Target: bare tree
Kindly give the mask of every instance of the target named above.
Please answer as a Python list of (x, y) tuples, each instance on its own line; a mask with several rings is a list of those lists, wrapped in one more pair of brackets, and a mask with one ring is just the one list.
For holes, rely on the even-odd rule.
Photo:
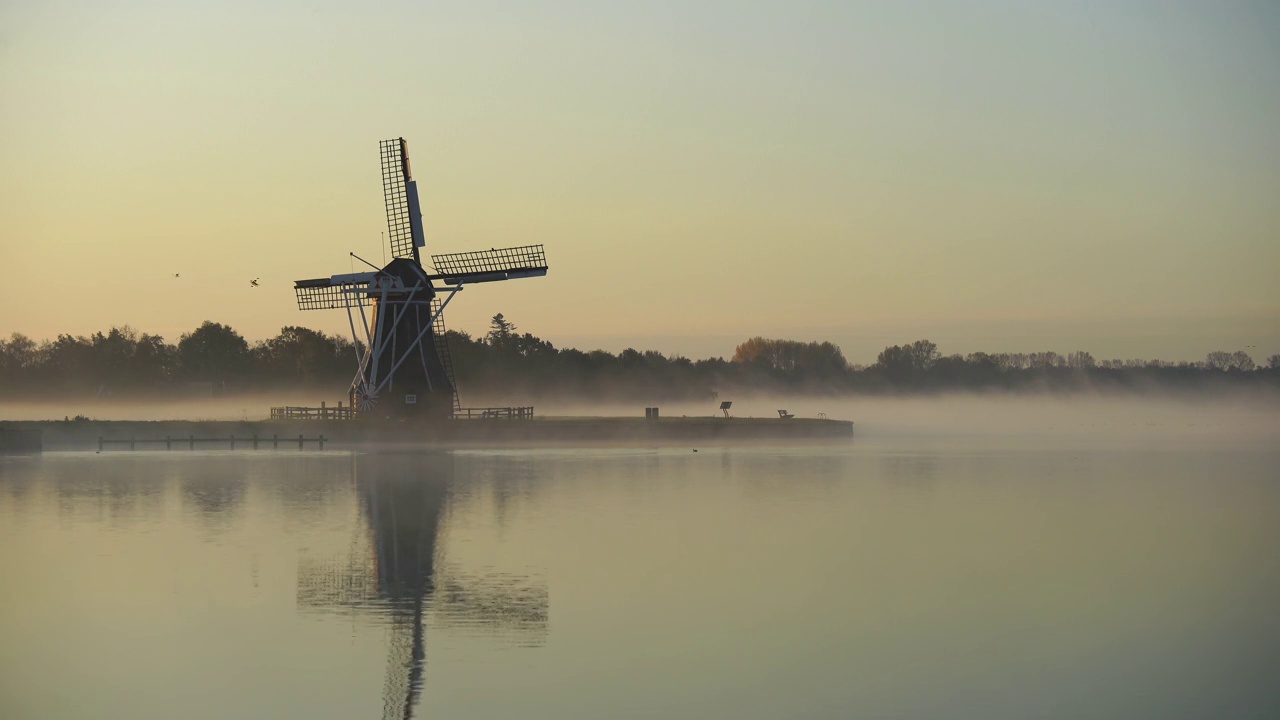
[(1222, 351), (1214, 351), (1207, 354), (1204, 364), (1207, 369), (1222, 371), (1250, 371), (1255, 368), (1255, 364), (1251, 357), (1243, 351), (1237, 351), (1233, 353)]
[(1089, 369), (1096, 366), (1096, 362), (1092, 355), (1086, 351), (1077, 351), (1070, 353), (1067, 357), (1067, 365), (1072, 368), (1079, 369)]

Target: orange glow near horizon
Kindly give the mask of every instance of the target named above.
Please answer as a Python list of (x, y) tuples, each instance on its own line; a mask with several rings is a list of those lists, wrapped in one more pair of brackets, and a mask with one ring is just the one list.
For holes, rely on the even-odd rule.
[[(183, 7), (137, 1), (114, 7), (63, 1), (0, 10), (6, 37), (0, 68), (0, 263), (10, 271), (0, 290), (0, 335), (85, 334), (123, 324), (173, 340), (208, 319), (230, 325), (255, 340), (296, 324), (347, 335), (345, 314), (297, 311), (291, 281), (354, 270), (348, 251), (379, 262), (384, 219), (376, 142), (401, 135), (412, 145), (430, 254), (545, 243), (551, 267), (548, 277), (469, 288), (449, 307), (449, 326), (481, 335), (495, 312), (559, 346), (650, 349), (696, 357), (731, 354), (734, 344), (754, 335), (837, 342), (853, 362), (868, 362), (882, 346), (929, 336), (946, 352), (1088, 349), (1098, 356), (1199, 359), (1209, 350), (1251, 347), (1257, 361), (1280, 350), (1280, 221), (1273, 198), (1280, 166), (1278, 10), (1182, 7), (1152, 15), (1130, 1), (1099, 6), (974, 4), (967, 10), (833, 2), (802, 10), (755, 2), (666, 7), (485, 3), (450, 10), (396, 3), (379, 8), (299, 3)], [(388, 26), (413, 40), (388, 44)]]

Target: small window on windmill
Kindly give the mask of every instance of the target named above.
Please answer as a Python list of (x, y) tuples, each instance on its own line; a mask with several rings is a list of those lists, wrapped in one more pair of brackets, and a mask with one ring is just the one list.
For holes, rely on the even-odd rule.
[(411, 405), (416, 404), (417, 400), (416, 394), (406, 394), (404, 397), (404, 403), (407, 405)]

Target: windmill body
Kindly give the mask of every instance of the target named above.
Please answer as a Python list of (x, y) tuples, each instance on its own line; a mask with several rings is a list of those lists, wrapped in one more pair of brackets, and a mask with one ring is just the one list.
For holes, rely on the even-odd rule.
[(545, 275), (548, 269), (543, 246), (535, 245), (431, 256), (432, 271), (423, 266), (420, 254), (425, 238), (416, 183), (412, 177), (405, 140), (400, 138), (380, 142), (384, 196), (389, 230), (387, 239), (392, 260), (379, 270), (296, 281), (295, 290), (300, 309), (346, 309), (359, 358), (349, 394), (357, 417), (374, 418), (401, 417), (436, 419), (451, 417), (460, 407), (445, 336), (443, 310), (456, 294), (469, 285)]

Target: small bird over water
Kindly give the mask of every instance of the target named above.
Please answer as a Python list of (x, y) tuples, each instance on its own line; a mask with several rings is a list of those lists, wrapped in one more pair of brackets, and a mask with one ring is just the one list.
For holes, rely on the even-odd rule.
[(258, 287), (259, 285), (259, 280), (260, 279), (256, 278), (250, 281), (251, 288), (252, 287)]

